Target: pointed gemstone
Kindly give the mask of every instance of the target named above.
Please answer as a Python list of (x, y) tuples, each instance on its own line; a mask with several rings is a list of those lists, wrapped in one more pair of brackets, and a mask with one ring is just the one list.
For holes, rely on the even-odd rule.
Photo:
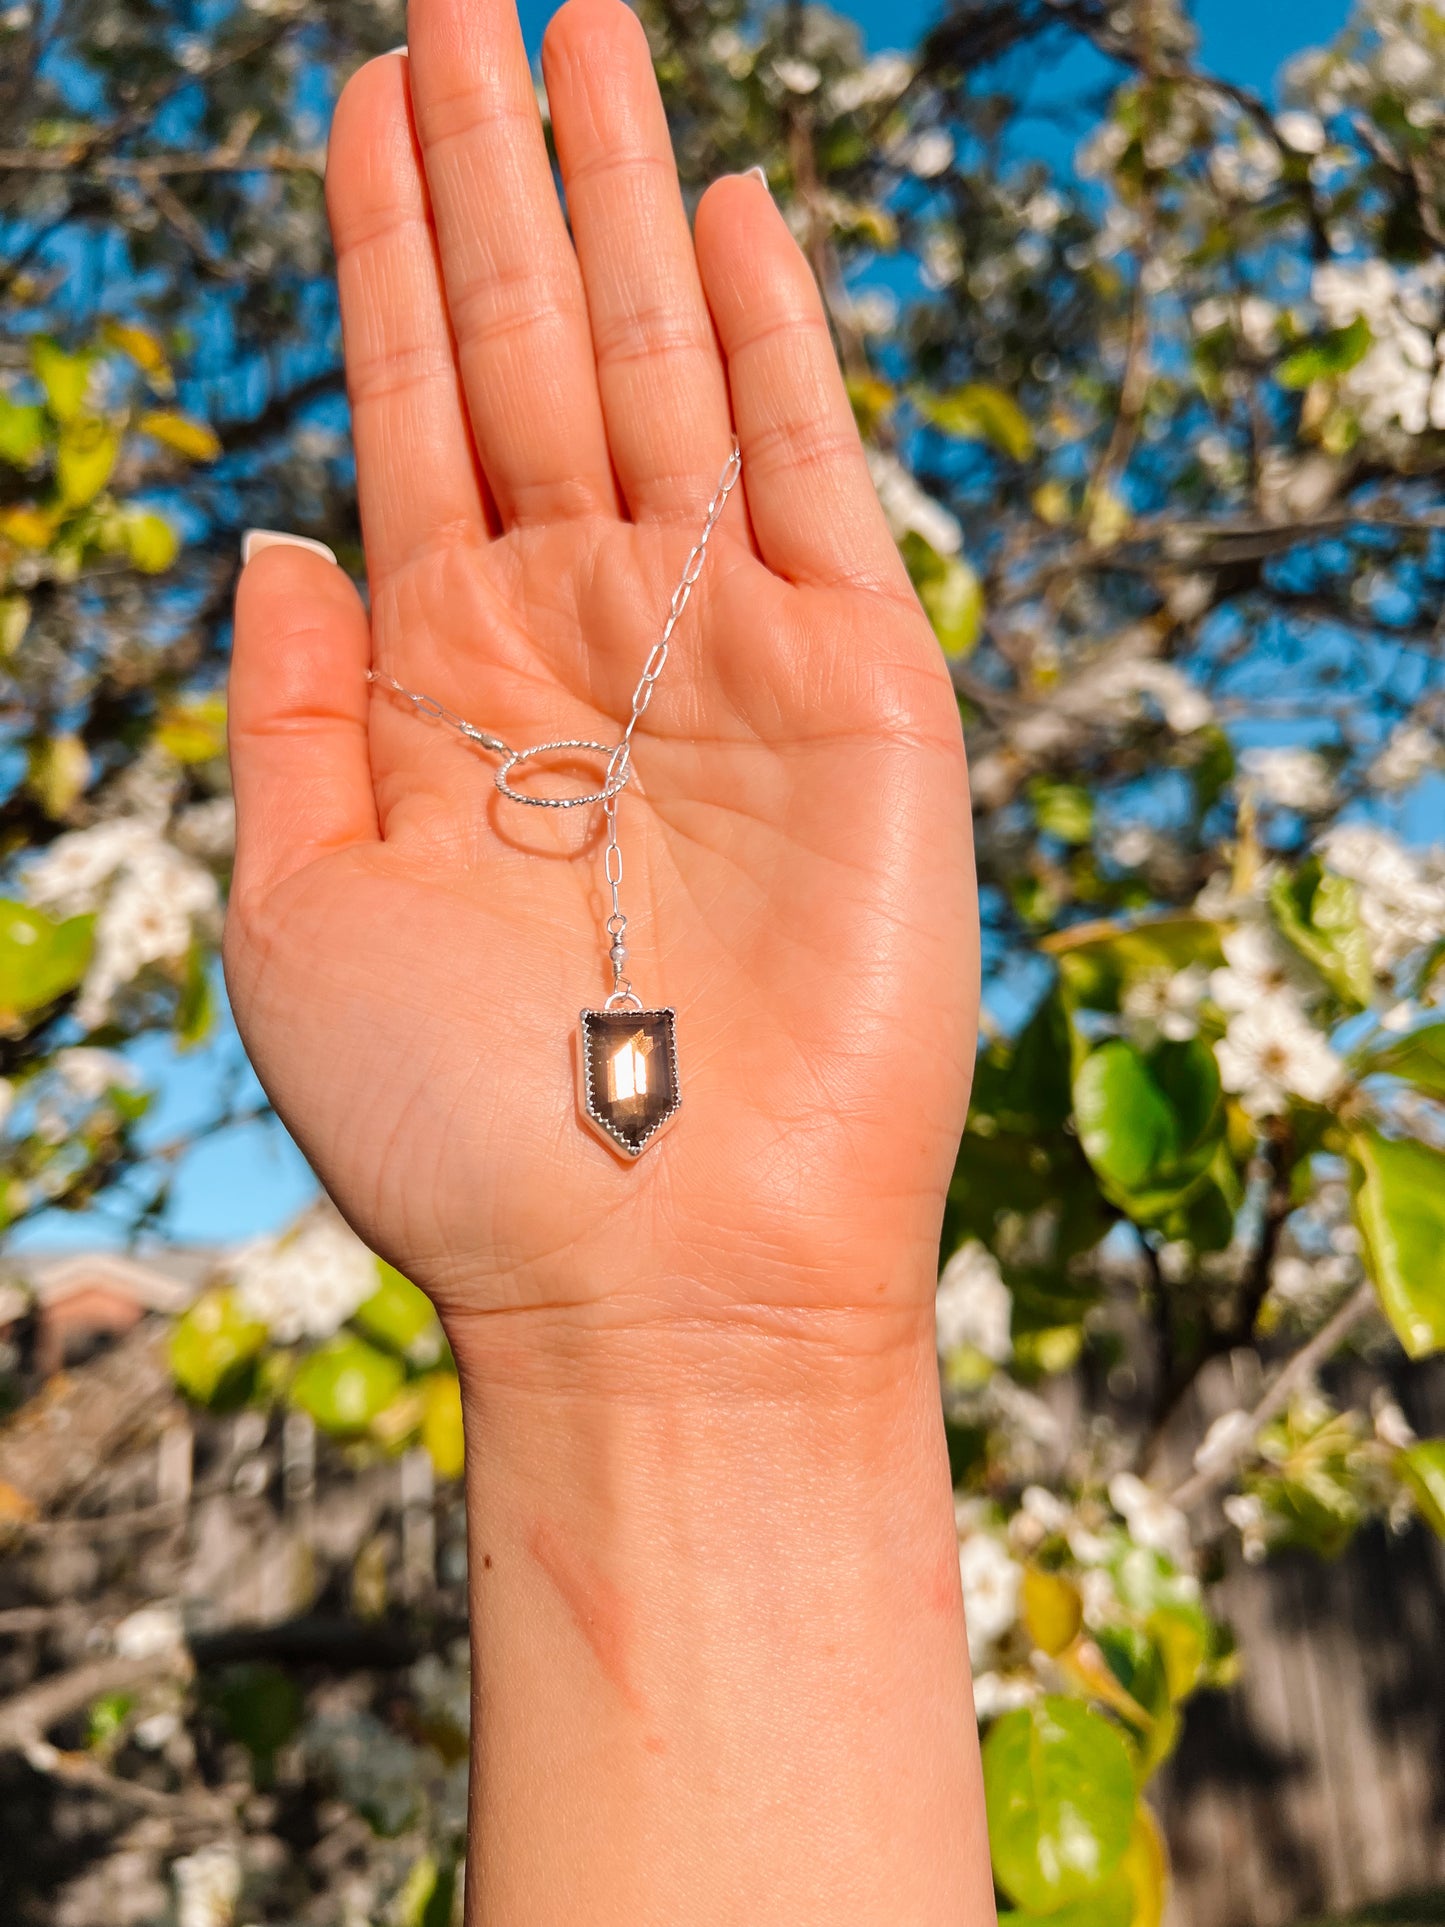
[(677, 1072), (674, 1011), (587, 1010), (581, 1011), (580, 1099), (589, 1123), (607, 1142), (630, 1158), (638, 1155), (676, 1111), (680, 1101)]

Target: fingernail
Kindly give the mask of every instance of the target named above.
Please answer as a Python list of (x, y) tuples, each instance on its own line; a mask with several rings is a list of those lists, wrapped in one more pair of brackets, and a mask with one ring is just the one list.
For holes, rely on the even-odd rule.
[(755, 165), (747, 170), (748, 176), (757, 178), (766, 191), (771, 192), (767, 175), (762, 165)]
[(382, 57), (390, 57), (394, 55), (399, 55), (406, 56), (409, 51), (407, 44), (404, 44), (387, 51)]
[(242, 535), (241, 554), (244, 567), (263, 549), (278, 546), (293, 546), (318, 555), (334, 565), (337, 561), (336, 555), (328, 546), (317, 540), (289, 533), (260, 529), (249, 529)]

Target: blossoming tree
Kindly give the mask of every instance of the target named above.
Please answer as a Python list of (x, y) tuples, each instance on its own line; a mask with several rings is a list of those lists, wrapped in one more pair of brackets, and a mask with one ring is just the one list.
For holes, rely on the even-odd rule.
[[(1205, 71), (1178, 0), (961, 0), (914, 52), (866, 54), (847, 19), (813, 6), (759, 18), (729, 0), (647, 0), (643, 7), (688, 183), (761, 161), (823, 284), (879, 492), (952, 670), (969, 734), (991, 1019), (946, 1221), (937, 1323), (997, 1885), (1013, 1920), (1149, 1927), (1162, 1912), (1168, 1857), (1142, 1788), (1174, 1745), (1188, 1697), (1238, 1665), (1202, 1583), (1220, 1556), (1258, 1561), (1283, 1544), (1333, 1554), (1371, 1516), (1445, 1531), (1445, 1441), (1415, 1437), (1392, 1391), (1404, 1364), (1445, 1347), (1445, 856), (1438, 839), (1445, 716), (1437, 603), (1445, 573), (1445, 21), (1430, 0), (1362, 0), (1340, 40), (1290, 64), (1276, 104)], [(399, 39), (396, 14), (252, 2), (199, 35), (166, 4), (141, 17), (95, 0), (54, 23), (18, 8), (0, 18), (0, 46), (36, 77), (0, 159), (15, 329), (0, 407), (0, 635), (15, 774), (1, 804), (10, 885), (0, 911), (8, 1217), (117, 1192), (158, 1204), (127, 1040), (157, 1026), (191, 1037), (204, 1025), (229, 826), (217, 699), (234, 537), (243, 519), (308, 529), (356, 559), (318, 199), (315, 104), (366, 48)], [(325, 1219), (244, 1252), (175, 1330), (174, 1371), (194, 1399), (300, 1409), (340, 1437), (388, 1451), (420, 1438), (446, 1474), (460, 1462), (456, 1385), (430, 1308)], [(1082, 42), (1105, 91), (1077, 151), (1040, 157), (1019, 134), (1036, 68)], [(234, 1857), (177, 1873), (195, 1921), (230, 1920), (241, 1888)], [(1255, 1357), (1261, 1395), (1203, 1427), (1198, 1390), (1221, 1358)], [(392, 1898), (396, 1919), (440, 1920), (437, 1852)], [(1349, 1347), (1374, 1371), (1375, 1396), (1341, 1403), (1328, 1368)], [(103, 108), (75, 106), (79, 70), (100, 76)]]

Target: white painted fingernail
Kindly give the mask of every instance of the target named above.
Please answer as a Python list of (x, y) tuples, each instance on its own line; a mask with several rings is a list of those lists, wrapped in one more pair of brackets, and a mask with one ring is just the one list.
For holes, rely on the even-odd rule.
[(390, 57), (394, 55), (399, 55), (406, 56), (409, 51), (408, 46), (404, 44), (387, 51), (382, 57)]
[(767, 192), (771, 193), (771, 191), (767, 175), (762, 165), (755, 165), (747, 170), (748, 176), (757, 178)]
[(317, 540), (289, 533), (260, 529), (249, 529), (243, 535), (241, 549), (243, 567), (247, 564), (263, 549), (278, 546), (293, 546), (316, 554), (333, 564), (338, 562), (334, 552), (325, 544)]

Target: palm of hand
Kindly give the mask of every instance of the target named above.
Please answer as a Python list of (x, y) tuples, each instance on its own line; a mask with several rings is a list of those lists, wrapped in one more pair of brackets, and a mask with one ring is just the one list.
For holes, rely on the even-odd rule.
[[(373, 604), (369, 628), (335, 569), (294, 549), (267, 550), (244, 572), (232, 717), (241, 838), (226, 961), (238, 1018), (264, 1083), (334, 1197), (370, 1243), (432, 1290), (448, 1314), (502, 1307), (712, 1309), (918, 1298), (967, 1091), (974, 953), (965, 784), (956, 708), (932, 638), (881, 525), (831, 365), (800, 369), (835, 419), (794, 429), (806, 470), (835, 442), (816, 508), (871, 544), (861, 557), (785, 569), (787, 475), (768, 485), (780, 438), (730, 368), (751, 516), (729, 505), (635, 745), (633, 776), (619, 806), (631, 974), (645, 1003), (676, 1006), (684, 1107), (667, 1141), (626, 1167), (580, 1127), (574, 1093), (575, 1014), (607, 991), (600, 810), (524, 810), (493, 789), (494, 759), (362, 680), (367, 660), (518, 746), (570, 737), (615, 741), (721, 462), (711, 434), (675, 504), (625, 521), (602, 497), (524, 517), (519, 443), (470, 415), (486, 482), (446, 456), (468, 442), (466, 329), (431, 501), (389, 472), (359, 333), (383, 336), (374, 358), (400, 368), (413, 322), (392, 288), (368, 320), (353, 277), (346, 327)], [(572, 0), (561, 31), (611, 55), (611, 90), (647, 88), (629, 18), (609, 0)], [(376, 142), (380, 107), (404, 117), (401, 62), (381, 61), (353, 81), (332, 143)], [(735, 181), (713, 191), (745, 216), (730, 246), (792, 250), (760, 188)], [(347, 303), (347, 236), (386, 200), (375, 162), (331, 191)], [(447, 0), (412, 7), (413, 91), (425, 85), (417, 44)], [(725, 241), (707, 287), (727, 345)], [(797, 259), (785, 256), (778, 301), (808, 300)], [(445, 170), (428, 167), (446, 268)], [(778, 328), (780, 345), (818, 361), (818, 335)], [(569, 786), (596, 787), (596, 758)]]

